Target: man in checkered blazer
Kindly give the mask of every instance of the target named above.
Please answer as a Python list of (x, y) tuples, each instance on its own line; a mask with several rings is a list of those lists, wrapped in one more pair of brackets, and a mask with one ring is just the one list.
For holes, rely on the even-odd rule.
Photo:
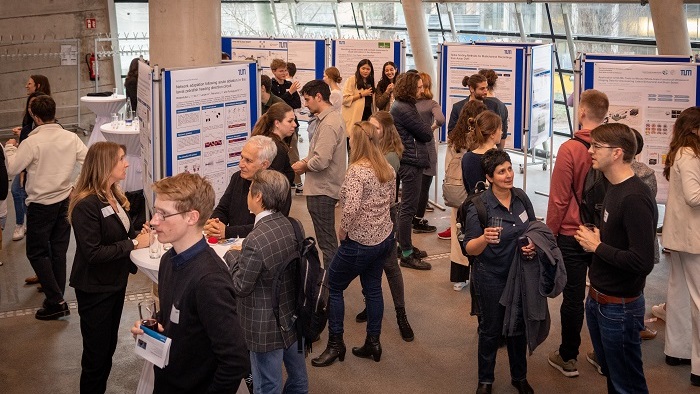
[[(308, 382), (304, 353), (298, 351), (296, 331), (292, 323), (292, 317), (295, 307), (295, 279), (292, 271), (288, 271), (280, 284), (279, 299), (279, 326), (273, 312), (274, 290), (275, 279), (283, 267), (298, 251), (294, 229), (289, 219), (280, 212), (288, 197), (290, 187), (287, 179), (279, 172), (271, 170), (262, 170), (255, 173), (247, 199), (248, 209), (256, 216), (253, 229), (243, 242), (241, 252), (233, 258), (232, 265), (234, 290), (237, 297), (238, 310), (245, 341), (249, 349), (254, 385), (262, 393), (281, 393), (283, 388), (282, 363), (286, 369), (288, 378), (284, 386), (284, 393), (308, 393)], [(281, 327), (292, 327), (284, 332)]]

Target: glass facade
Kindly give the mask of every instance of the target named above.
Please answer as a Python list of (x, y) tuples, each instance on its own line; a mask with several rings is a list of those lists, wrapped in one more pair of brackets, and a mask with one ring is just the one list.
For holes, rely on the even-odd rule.
[[(563, 78), (555, 77), (555, 131), (568, 135), (569, 129), (564, 102), (573, 89), (573, 57), (566, 39), (566, 25), (570, 30), (575, 52), (634, 54), (655, 54), (654, 33), (649, 7), (638, 4), (588, 4), (464, 3), (425, 3), (424, 8), (432, 51), (436, 59), (438, 43), (445, 42), (498, 41), (521, 42), (523, 35), (527, 41), (552, 42), (552, 32), (556, 41)], [(279, 3), (223, 0), (222, 5), (222, 34), (236, 36), (324, 37), (404, 39), (407, 47), (407, 67), (415, 68), (402, 6), (399, 2), (381, 1), (373, 3), (304, 1)], [(115, 3), (120, 36), (148, 35), (148, 4), (123, 2)], [(148, 40), (120, 40), (123, 74), (125, 74), (131, 59), (141, 53), (148, 57)], [(700, 5), (685, 5), (687, 15), (689, 35), (696, 51), (700, 46), (700, 30)], [(522, 32), (519, 27), (518, 13), (522, 18)]]

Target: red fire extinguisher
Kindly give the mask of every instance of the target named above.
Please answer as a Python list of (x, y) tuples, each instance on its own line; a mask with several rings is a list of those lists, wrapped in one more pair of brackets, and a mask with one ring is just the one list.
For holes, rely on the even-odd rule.
[(87, 53), (85, 59), (89, 71), (90, 79), (91, 81), (95, 81), (96, 77), (95, 69), (95, 65), (96, 59), (94, 53)]

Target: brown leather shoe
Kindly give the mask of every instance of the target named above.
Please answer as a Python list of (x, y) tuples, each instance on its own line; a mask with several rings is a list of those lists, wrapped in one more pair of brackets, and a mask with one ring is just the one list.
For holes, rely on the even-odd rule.
[(653, 330), (651, 329), (647, 326), (645, 326), (643, 330), (640, 331), (640, 335), (642, 340), (649, 340), (654, 339), (657, 335), (657, 330)]
[(33, 276), (31, 277), (27, 277), (25, 280), (25, 284), (29, 285), (34, 284), (40, 283), (39, 282), (39, 280), (37, 276)]

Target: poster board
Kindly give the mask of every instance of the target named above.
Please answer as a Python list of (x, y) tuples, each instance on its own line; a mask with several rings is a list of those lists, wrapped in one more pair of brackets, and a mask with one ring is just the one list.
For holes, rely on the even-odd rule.
[(260, 84), (257, 62), (233, 62), (212, 67), (166, 70), (163, 75), (164, 105), (164, 145), (165, 177), (184, 172), (198, 173), (208, 178), (215, 190), (217, 203), (223, 194), (233, 174), (239, 170), (240, 157), (243, 146), (248, 139), (260, 112), (259, 92)]
[[(508, 135), (505, 148), (520, 149), (522, 145), (522, 129), (524, 112), (525, 68), (526, 47), (515, 47), (479, 45), (471, 45), (460, 43), (446, 43), (441, 46), (439, 57), (440, 103), (448, 120), (454, 104), (459, 101), (466, 99), (469, 95), (469, 87), (462, 87), (462, 80), (465, 76), (477, 73), (480, 69), (491, 68), (499, 75), (496, 88), (494, 93), (506, 106), (509, 114), (508, 129)], [(446, 141), (447, 127), (442, 128), (440, 137), (441, 141)]]
[(334, 39), (331, 43), (332, 50), (331, 65), (339, 69), (342, 79), (341, 86), (341, 90), (348, 79), (355, 74), (358, 62), (363, 59), (369, 59), (372, 63), (374, 70), (375, 85), (381, 78), (382, 68), (385, 62), (391, 61), (395, 63), (399, 72), (406, 72), (406, 62), (405, 43), (401, 40), (356, 40)]
[(586, 54), (582, 57), (583, 81), (582, 90), (597, 89), (607, 94), (610, 102), (607, 121), (623, 123), (638, 130), (643, 136), (645, 143), (638, 160), (655, 171), (658, 189), (656, 202), (664, 204), (667, 200), (668, 192), (668, 182), (662, 175), (665, 159), (669, 148), (674, 123), (682, 110), (700, 104), (700, 99), (697, 93), (700, 89), (700, 80), (697, 75), (699, 64), (690, 63), (690, 57), (670, 56), (627, 56), (593, 55)]
[[(322, 39), (287, 38), (227, 37), (222, 37), (222, 51), (228, 53), (233, 61), (244, 61), (257, 60), (262, 72), (270, 77), (274, 78), (270, 68), (271, 61), (278, 58), (296, 64), (297, 72), (291, 80), (299, 81), (301, 86), (314, 79), (323, 79), (324, 71), (328, 63), (328, 40)], [(308, 110), (304, 105), (302, 96), (302, 107), (295, 110), (298, 120), (309, 120)]]
[(532, 148), (542, 144), (552, 136), (553, 128), (553, 107), (554, 101), (553, 86), (554, 60), (552, 43), (533, 47), (532, 46), (530, 59), (528, 91), (529, 95), (528, 117), (529, 119), (529, 138), (527, 147)]
[(154, 196), (151, 185), (159, 178), (155, 163), (159, 163), (159, 156), (156, 156), (156, 147), (160, 139), (156, 138), (157, 132), (156, 120), (158, 120), (157, 111), (154, 111), (154, 104), (158, 101), (158, 97), (154, 97), (154, 93), (158, 91), (154, 87), (154, 74), (152, 68), (145, 61), (140, 60), (138, 66), (137, 99), (138, 104), (136, 110), (136, 115), (139, 122), (140, 129), (140, 152), (143, 163), (132, 163), (132, 165), (143, 165), (143, 171), (142, 175), (144, 196), (148, 207), (153, 207), (154, 203)]

